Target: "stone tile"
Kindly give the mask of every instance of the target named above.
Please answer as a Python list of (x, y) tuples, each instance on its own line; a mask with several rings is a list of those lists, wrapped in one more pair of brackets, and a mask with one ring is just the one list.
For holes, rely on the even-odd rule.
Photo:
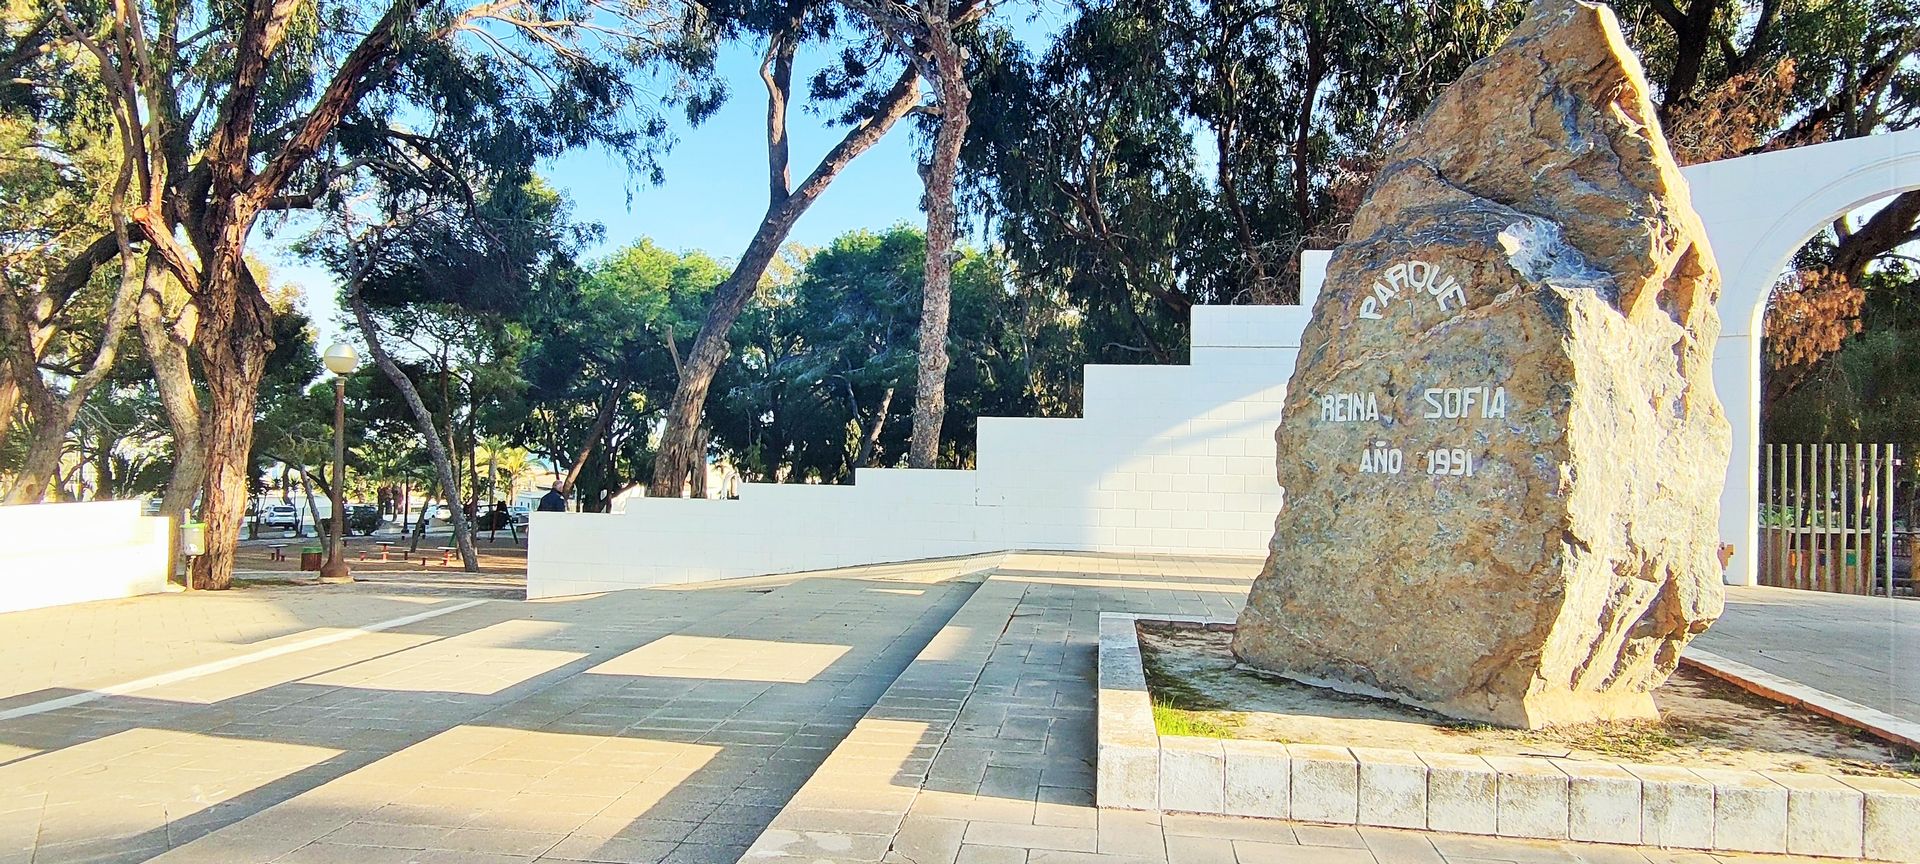
[(1238, 859), (1243, 864), (1383, 864), (1368, 849), (1308, 846), (1263, 843), (1258, 841), (1235, 840), (1234, 845)]
[(1693, 771), (1714, 785), (1714, 849), (1753, 852), (1782, 852), (1786, 851), (1788, 810), (1788, 789), (1756, 772), (1697, 768)]
[(1027, 849), (999, 846), (961, 845), (955, 864), (1026, 864), (1028, 856)]
[(1233, 844), (1230, 839), (1168, 835), (1164, 838), (1168, 864), (1238, 864)]
[(575, 834), (565, 838), (545, 853), (542, 860), (609, 862), (616, 864), (652, 864), (665, 858), (677, 846), (675, 842), (642, 840)]
[(672, 849), (665, 858), (661, 859), (660, 864), (736, 864), (747, 851), (747, 847), (684, 843)]
[(1263, 819), (1200, 815), (1196, 814), (1165, 814), (1162, 818), (1163, 833), (1170, 837), (1179, 836), (1237, 840), (1242, 839), (1271, 843), (1297, 844), (1297, 840), (1294, 833), (1296, 826), (1292, 823)]
[(963, 839), (967, 825), (964, 821), (917, 816), (908, 816), (893, 836), (890, 854), (896, 855), (913, 864), (955, 864)]
[(1393, 864), (1444, 864), (1442, 858), (1425, 832), (1365, 826), (1361, 826), (1358, 831), (1367, 848), (1382, 862)]
[(967, 845), (992, 845), (1017, 847), (1027, 849), (1043, 849), (1092, 852), (1098, 851), (1098, 831), (1094, 829), (975, 822), (968, 825), (962, 841)]
[(1499, 807), (1497, 832), (1500, 836), (1545, 839), (1566, 839), (1569, 825), (1568, 800), (1569, 781), (1567, 774), (1547, 759), (1535, 757), (1506, 757), (1490, 756), (1485, 759), (1499, 774), (1498, 789)]
[(1363, 825), (1423, 829), (1427, 827), (1428, 796), (1428, 768), (1413, 751), (1355, 747), (1350, 749), (1358, 764), (1357, 821)]
[(1163, 858), (1144, 857), (1099, 853), (1036, 849), (1029, 852), (1027, 858), (1028, 864), (1162, 864)]
[(1714, 789), (1710, 782), (1688, 769), (1669, 766), (1628, 765), (1624, 767), (1641, 781), (1641, 842), (1654, 847), (1705, 849), (1713, 847)]
[(1160, 737), (1159, 810), (1207, 813), (1224, 813), (1224, 793), (1226, 762), (1224, 751), (1219, 739), (1176, 736)]
[(1433, 830), (1465, 834), (1495, 834), (1498, 827), (1498, 775), (1492, 766), (1478, 755), (1423, 753), (1418, 754), (1428, 767), (1428, 827)]
[(1870, 859), (1896, 861), (1920, 861), (1920, 784), (1892, 778), (1870, 777), (1841, 777), (1842, 782), (1864, 794), (1863, 854)]
[(1227, 762), (1223, 801), (1225, 813), (1229, 815), (1283, 819), (1290, 817), (1291, 767), (1286, 745), (1275, 742), (1227, 739), (1223, 743), (1223, 753)]
[(1288, 744), (1291, 785), (1290, 794), (1291, 818), (1302, 821), (1345, 824), (1353, 824), (1357, 817), (1358, 766), (1353, 756), (1346, 748), (1316, 745)]
[(1098, 812), (1097, 837), (1097, 852), (1151, 858), (1165, 860), (1164, 832), (1160, 822), (1162, 817), (1158, 814), (1136, 811), (1104, 810)]
[(1298, 845), (1343, 848), (1367, 848), (1364, 839), (1355, 827), (1305, 824), (1294, 825), (1294, 835)]
[(1568, 835), (1571, 840), (1608, 843), (1635, 844), (1641, 842), (1641, 780), (1617, 764), (1554, 759), (1556, 765), (1569, 777), (1568, 802)]
[(1848, 857), (1860, 857), (1864, 852), (1864, 793), (1830, 776), (1784, 772), (1762, 772), (1764, 776), (1788, 789), (1787, 852), (1795, 854)]
[(1097, 765), (1096, 799), (1101, 807), (1153, 810), (1158, 808), (1159, 779), (1159, 750), (1157, 746), (1124, 744), (1102, 742), (1098, 748)]

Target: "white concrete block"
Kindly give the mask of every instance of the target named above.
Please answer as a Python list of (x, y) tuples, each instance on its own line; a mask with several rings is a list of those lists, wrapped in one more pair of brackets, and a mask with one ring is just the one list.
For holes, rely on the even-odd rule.
[(1357, 819), (1359, 824), (1389, 827), (1423, 829), (1427, 828), (1428, 792), (1428, 768), (1413, 751), (1355, 747), (1350, 749), (1358, 764)]
[(1511, 757), (1489, 756), (1486, 761), (1499, 773), (1498, 792), (1499, 808), (1497, 834), (1507, 836), (1546, 839), (1567, 839), (1569, 824), (1568, 797), (1569, 777), (1548, 759), (1537, 757)]
[(1864, 796), (1861, 791), (1845, 784), (1835, 777), (1824, 775), (1769, 771), (1762, 774), (1788, 790), (1787, 851), (1792, 854), (1844, 857), (1860, 857), (1864, 846)]
[(1715, 799), (1713, 849), (1720, 850), (1759, 852), (1782, 852), (1786, 850), (1788, 816), (1788, 789), (1756, 772), (1697, 768), (1693, 771), (1713, 784)]
[(1098, 746), (1096, 778), (1096, 802), (1099, 807), (1144, 810), (1158, 810), (1158, 783), (1159, 751), (1157, 747), (1103, 742)]
[(1318, 745), (1292, 744), (1287, 747), (1291, 763), (1291, 818), (1302, 821), (1342, 824), (1355, 824), (1357, 817), (1357, 793), (1358, 777), (1357, 762), (1347, 748)]
[(1861, 792), (1864, 798), (1863, 855), (1870, 860), (1920, 862), (1920, 783), (1896, 778), (1840, 776), (1839, 781)]
[(1571, 840), (1627, 844), (1641, 843), (1642, 784), (1638, 777), (1616, 764), (1562, 760), (1555, 760), (1556, 765), (1569, 777), (1568, 806), (1568, 835)]
[(1224, 795), (1224, 812), (1228, 815), (1285, 819), (1290, 817), (1291, 760), (1286, 745), (1274, 742), (1228, 739), (1222, 742), (1227, 765)]
[(1691, 771), (1675, 766), (1623, 765), (1641, 781), (1641, 843), (1667, 848), (1712, 849), (1715, 801), (1713, 784)]
[(1161, 810), (1198, 813), (1216, 814), (1224, 812), (1224, 794), (1226, 767), (1225, 755), (1219, 739), (1178, 736), (1162, 736), (1159, 740), (1160, 748), (1159, 805)]
[(1428, 768), (1428, 829), (1456, 833), (1490, 835), (1496, 833), (1498, 816), (1498, 775), (1492, 766), (1480, 756), (1423, 752), (1418, 754)]

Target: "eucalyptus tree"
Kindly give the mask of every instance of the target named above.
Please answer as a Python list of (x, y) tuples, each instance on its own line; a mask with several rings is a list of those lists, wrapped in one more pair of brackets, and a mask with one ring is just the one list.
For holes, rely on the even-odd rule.
[(639, 412), (654, 414), (669, 401), (686, 374), (687, 350), (696, 342), (714, 290), (729, 277), (724, 266), (703, 253), (673, 253), (643, 238), (592, 265), (565, 291), (550, 292), (532, 316), (532, 344), (521, 365), (530, 387), (527, 431), (532, 441), (551, 440), (549, 455), (562, 470), (562, 484), (571, 490), (614, 424)]
[[(881, 140), (919, 101), (919, 72), (883, 39), (841, 22), (833, 0), (722, 0), (711, 4), (730, 38), (765, 38), (760, 74), (768, 96), (766, 121), (768, 202), (759, 224), (728, 277), (715, 288), (699, 331), (686, 351), (655, 454), (649, 494), (656, 497), (679, 497), (695, 475), (704, 476), (705, 450), (700, 424), (714, 378), (728, 358), (730, 331), (755, 294), (796, 222), (850, 163)], [(801, 46), (816, 42), (829, 49), (840, 43), (839, 57), (811, 80), (810, 100), (847, 129), (797, 185), (793, 181), (788, 127), (795, 61)]]
[(1339, 242), (1349, 213), (1384, 148), (1444, 85), (1496, 43), (1519, 12), (1519, 0), (1303, 0), (1284, 4), (1251, 0), (1115, 0), (1076, 4), (1077, 14), (1053, 43), (1034, 55), (1016, 46), (980, 52), (971, 72), (978, 98), (965, 157), (971, 190), (980, 198), (1020, 278), (1047, 281), (1064, 289), (1090, 313), (1089, 349), (1100, 359), (1173, 359), (1189, 307), (1198, 302), (1286, 302), (1296, 296), (1298, 251)]
[(329, 0), (308, 4), (253, 0), (239, 4), (83, 0), (48, 5), (61, 43), (81, 46), (114, 126), (127, 192), (115, 212), (115, 237), (94, 241), (71, 264), (87, 271), (116, 256), (98, 253), (103, 246), (128, 259), (137, 243), (178, 281), (196, 306), (193, 347), (203, 373), (209, 402), (200, 430), (206, 452), (208, 553), (196, 561), (195, 582), (207, 587), (226, 587), (245, 497), (245, 461), (253, 430), (255, 401), (271, 339), (266, 297), (241, 262), (263, 214), (311, 209), (361, 177), (412, 170), (449, 156), (446, 139), (419, 130), (448, 117), (499, 133), (495, 142), (538, 156), (590, 142), (605, 144), (651, 175), (666, 126), (660, 112), (676, 99), (697, 112), (711, 106), (711, 88), (668, 82), (648, 87), (650, 75), (698, 74), (711, 59), (693, 9), (672, 0), (482, 0), (471, 5), (453, 2)]

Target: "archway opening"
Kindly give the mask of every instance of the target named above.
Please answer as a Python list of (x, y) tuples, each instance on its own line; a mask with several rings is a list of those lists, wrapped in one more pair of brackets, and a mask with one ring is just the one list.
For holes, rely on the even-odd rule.
[(1802, 242), (1775, 276), (1752, 332), (1761, 334), (1756, 386), (1758, 425), (1753, 481), (1760, 498), (1755, 512), (1755, 569), (1759, 584), (1845, 593), (1913, 595), (1915, 528), (1920, 526), (1920, 496), (1916, 496), (1916, 455), (1920, 455), (1920, 192), (1892, 189), (1863, 205), (1840, 210)]

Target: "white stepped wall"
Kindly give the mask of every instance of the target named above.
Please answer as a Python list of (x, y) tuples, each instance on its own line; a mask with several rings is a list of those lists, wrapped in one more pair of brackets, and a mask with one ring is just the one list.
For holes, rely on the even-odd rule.
[[(738, 500), (633, 499), (620, 514), (534, 513), (529, 546), (529, 597), (545, 597), (1023, 548), (1190, 554), (1264, 554), (1279, 504), (1272, 437), (1313, 297), (1303, 306), (1195, 307), (1189, 366), (1087, 366), (1082, 418), (980, 418), (976, 471), (860, 469), (854, 485), (742, 484)], [(1316, 292), (1324, 254), (1310, 257), (1305, 282)]]

